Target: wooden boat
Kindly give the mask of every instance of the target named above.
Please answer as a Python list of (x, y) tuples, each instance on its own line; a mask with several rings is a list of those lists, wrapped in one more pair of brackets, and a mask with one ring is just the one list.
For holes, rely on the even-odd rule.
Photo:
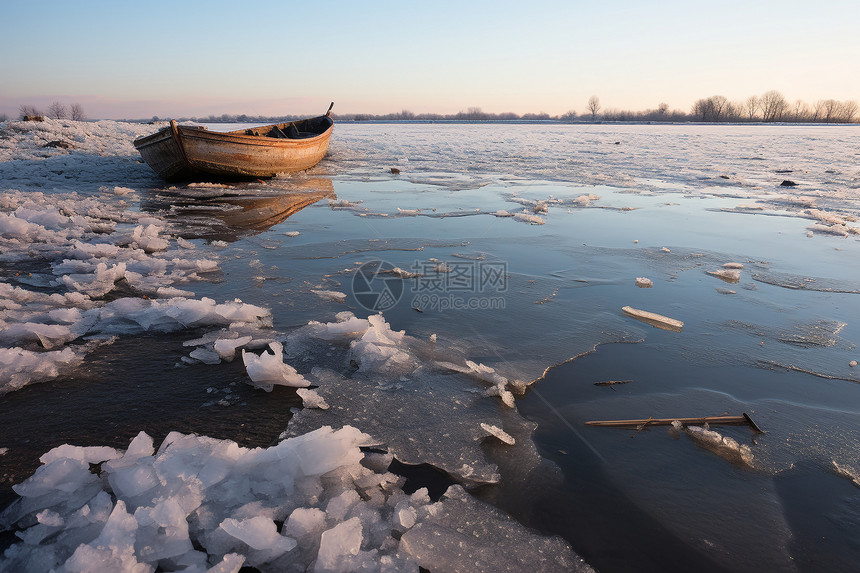
[(325, 115), (298, 121), (229, 132), (212, 132), (203, 127), (178, 125), (172, 119), (169, 126), (151, 135), (134, 140), (134, 145), (148, 165), (160, 176), (169, 181), (177, 181), (199, 179), (272, 177), (279, 173), (286, 173), (304, 170), (316, 165), (325, 155), (333, 128), (331, 116), (332, 103)]

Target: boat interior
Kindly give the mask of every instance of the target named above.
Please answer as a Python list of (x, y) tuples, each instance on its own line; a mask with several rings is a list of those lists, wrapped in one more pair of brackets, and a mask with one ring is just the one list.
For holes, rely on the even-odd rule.
[(270, 137), (280, 139), (303, 139), (317, 136), (325, 132), (333, 123), (331, 119), (326, 116), (322, 116), (293, 122), (247, 129), (229, 133), (255, 136)]

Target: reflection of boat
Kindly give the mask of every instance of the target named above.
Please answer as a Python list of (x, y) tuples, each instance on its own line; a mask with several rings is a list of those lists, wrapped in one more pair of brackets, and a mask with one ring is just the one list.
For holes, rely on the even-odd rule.
[(161, 212), (163, 217), (172, 223), (181, 237), (188, 239), (199, 238), (232, 242), (242, 237), (260, 233), (282, 222), (300, 210), (325, 198), (336, 198), (331, 179), (315, 178), (296, 183), (291, 181), (290, 190), (274, 194), (269, 190), (249, 189), (245, 190), (237, 189), (236, 194), (207, 198), (196, 198), (184, 196), (181, 192), (176, 195), (159, 192), (157, 196), (141, 204), (143, 210)]
[(212, 132), (203, 127), (179, 126), (171, 119), (170, 125), (153, 134), (135, 140), (134, 144), (145, 161), (163, 178), (170, 181), (218, 177), (271, 177), (277, 174), (305, 170), (317, 164), (325, 155), (333, 128), (330, 106), (326, 115), (298, 121), (227, 132)]
[(300, 192), (274, 197), (234, 198), (228, 198), (222, 202), (242, 208), (240, 210), (226, 211), (218, 216), (226, 226), (232, 229), (250, 232), (261, 232), (282, 222), (300, 210), (325, 198), (336, 198), (333, 192), (315, 191), (317, 192)]

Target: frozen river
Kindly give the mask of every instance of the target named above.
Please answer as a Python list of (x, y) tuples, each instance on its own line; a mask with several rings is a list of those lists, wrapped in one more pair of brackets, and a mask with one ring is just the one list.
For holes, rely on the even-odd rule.
[[(264, 570), (472, 570), (727, 571), (851, 571), (860, 558), (860, 420), (859, 305), (860, 128), (851, 126), (337, 124), (327, 159), (306, 173), (240, 184), (166, 185), (140, 161), (130, 141), (155, 125), (0, 123), (0, 505), (6, 568), (141, 564), (166, 570), (237, 570), (243, 563)], [(765, 433), (744, 426), (608, 428), (585, 426), (587, 420), (696, 417), (748, 413)], [(658, 328), (621, 311), (625, 305), (681, 321), (683, 328)], [(62, 139), (73, 149), (42, 146)]]

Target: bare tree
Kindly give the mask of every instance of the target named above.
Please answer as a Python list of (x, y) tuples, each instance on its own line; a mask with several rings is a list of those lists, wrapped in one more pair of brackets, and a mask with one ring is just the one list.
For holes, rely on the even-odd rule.
[(55, 119), (65, 119), (67, 116), (67, 109), (62, 103), (55, 101), (49, 106), (48, 111), (48, 116)]
[(710, 108), (711, 104), (708, 99), (700, 99), (693, 103), (691, 110), (691, 114), (695, 116), (702, 121), (707, 121), (710, 116)]
[(669, 104), (665, 103), (666, 102), (662, 102), (658, 105), (657, 112), (659, 116), (666, 116), (669, 110)]
[(763, 121), (767, 122), (780, 121), (785, 114), (788, 108), (787, 102), (782, 94), (775, 90), (771, 90), (762, 95), (760, 100), (761, 104), (762, 116)]
[(589, 98), (587, 108), (591, 112), (592, 120), (595, 120), (597, 112), (601, 109), (599, 98), (595, 94)]
[(692, 109), (692, 114), (699, 117), (701, 121), (714, 122), (723, 120), (725, 114), (728, 110), (729, 104), (727, 98), (718, 95), (696, 101)]
[(845, 123), (851, 123), (858, 112), (858, 102), (854, 100), (850, 100), (841, 103), (840, 107), (839, 120)]
[(755, 121), (758, 116), (760, 105), (759, 98), (754, 95), (748, 98), (745, 102), (745, 110), (747, 118), (751, 121)]
[(35, 106), (25, 104), (19, 107), (19, 113), (20, 119), (24, 119), (28, 117), (34, 117), (43, 116), (42, 112), (38, 110)]
[(745, 117), (745, 104), (742, 102), (726, 102), (722, 116), (722, 120), (735, 122), (740, 121)]
[(802, 100), (798, 99), (794, 104), (793, 115), (793, 120), (796, 122), (807, 121), (810, 116), (810, 108), (808, 104)]
[(826, 122), (833, 122), (838, 121), (840, 102), (833, 99), (829, 99), (822, 102), (822, 115), (821, 119)]
[(810, 120), (814, 122), (822, 121), (821, 120), (824, 114), (824, 100), (817, 100), (813, 106), (812, 113)]
[(573, 110), (570, 110), (560, 116), (560, 120), (567, 122), (574, 121), (577, 117), (577, 112)]
[(77, 121), (82, 121), (86, 119), (86, 117), (82, 106), (78, 103), (75, 103), (70, 106), (70, 119)]

